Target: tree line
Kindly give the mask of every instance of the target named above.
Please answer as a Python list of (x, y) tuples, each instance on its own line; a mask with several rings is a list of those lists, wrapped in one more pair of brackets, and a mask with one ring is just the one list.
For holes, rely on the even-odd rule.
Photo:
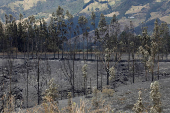
[[(0, 22), (0, 51), (4, 54), (5, 52), (10, 53), (16, 53), (17, 58), (17, 52), (23, 52), (25, 57), (26, 54), (33, 57), (33, 54), (40, 52), (40, 53), (44, 52), (46, 57), (47, 52), (54, 52), (54, 59), (56, 56), (56, 51), (58, 54), (58, 58), (61, 51), (63, 59), (63, 53), (67, 51), (73, 51), (78, 52), (83, 51), (83, 60), (85, 56), (85, 50), (87, 55), (88, 60), (88, 53), (94, 51), (94, 47), (96, 47), (95, 49), (99, 51), (104, 50), (104, 48), (115, 49), (116, 53), (121, 52), (125, 52), (129, 53), (130, 58), (130, 52), (136, 52), (139, 46), (143, 46), (149, 43), (154, 39), (151, 37), (159, 37), (159, 42), (160, 46), (159, 51), (160, 52), (167, 55), (170, 50), (169, 49), (170, 44), (169, 37), (169, 29), (167, 23), (163, 22), (162, 24), (155, 26), (159, 28), (154, 28), (153, 35), (149, 36), (147, 32), (147, 27), (143, 25), (142, 30), (140, 35), (135, 35), (134, 28), (132, 20), (129, 25), (125, 25), (123, 32), (120, 29), (120, 25), (116, 16), (114, 14), (111, 21), (108, 26), (104, 14), (101, 14), (98, 26), (96, 24), (96, 14), (92, 11), (90, 21), (87, 17), (83, 16), (79, 16), (77, 25), (74, 22), (74, 17), (67, 10), (65, 13), (64, 9), (59, 6), (56, 11), (57, 12), (53, 12), (51, 18), (49, 25), (48, 26), (44, 18), (36, 19), (34, 15), (27, 17), (29, 18), (23, 19), (23, 14), (20, 14), (20, 18), (18, 22), (16, 20), (12, 15), (5, 15), (5, 23)], [(89, 37), (89, 33), (90, 29), (94, 29), (93, 36)], [(90, 23), (92, 28), (88, 27), (89, 23)], [(158, 38), (154, 40), (158, 42)], [(71, 40), (69, 39), (74, 38)]]

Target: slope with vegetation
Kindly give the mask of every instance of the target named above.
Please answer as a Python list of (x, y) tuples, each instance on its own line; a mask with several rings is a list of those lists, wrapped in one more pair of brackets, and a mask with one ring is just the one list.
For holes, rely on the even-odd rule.
[[(142, 22), (148, 22), (153, 20), (154, 19), (158, 18), (162, 21), (166, 22), (169, 24), (168, 18), (170, 13), (169, 8), (170, 1), (168, 0), (159, 0), (161, 1), (153, 0), (137, 0), (133, 1), (129, 0), (63, 0), (56, 1), (52, 0), (42, 0), (30, 1), (32, 0), (26, 1), (27, 0), (19, 1), (13, 1), (3, 0), (0, 5), (1, 14), (0, 15), (2, 20), (5, 21), (4, 15), (6, 14), (10, 14), (14, 15), (17, 19), (19, 19), (19, 15), (15, 12), (19, 12), (23, 14), (25, 18), (31, 15), (37, 15), (36, 18), (48, 18), (50, 13), (55, 11), (56, 7), (60, 5), (61, 6), (66, 10), (69, 10), (71, 14), (72, 14), (76, 17), (77, 16), (85, 15), (89, 18), (90, 14), (92, 11), (96, 12), (97, 17), (99, 17), (101, 12), (105, 15), (109, 15), (107, 20), (110, 20), (113, 15), (114, 14), (118, 14), (117, 15), (120, 20), (120, 21), (124, 21), (124, 18), (129, 19), (129, 17), (133, 17), (136, 19), (130, 19), (133, 20), (135, 24), (136, 22), (135, 27), (137, 27), (141, 26)], [(153, 25), (152, 23), (152, 27), (153, 29)], [(126, 24), (126, 22), (123, 23)]]

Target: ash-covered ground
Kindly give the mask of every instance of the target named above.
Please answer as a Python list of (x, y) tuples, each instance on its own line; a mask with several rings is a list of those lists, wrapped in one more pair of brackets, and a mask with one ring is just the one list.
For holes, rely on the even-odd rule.
[[(40, 80), (40, 93), (42, 98), (43, 94), (48, 87), (48, 83), (51, 78), (54, 78), (54, 82), (58, 85), (58, 91), (60, 91), (59, 103), (66, 103), (64, 104), (60, 104), (61, 107), (64, 107), (67, 103), (66, 97), (69, 89), (70, 92), (71, 86), (69, 81), (69, 77), (73, 74), (73, 60), (39, 60), (39, 72), (38, 69), (38, 60), (36, 59), (29, 60), (19, 59), (0, 59), (1, 64), (0, 73), (0, 89), (1, 87), (0, 95), (1, 97), (9, 92), (10, 88), (10, 74), (11, 76), (11, 91), (14, 96), (15, 94), (16, 102), (16, 107), (19, 107), (21, 102), (23, 101), (22, 108), (27, 108), (27, 81), (28, 83), (28, 107), (32, 107), (38, 104), (38, 99), (37, 90), (38, 82), (37, 84), (38, 72), (40, 76), (39, 82)], [(132, 107), (132, 106), (136, 101), (138, 97), (138, 89), (147, 89), (143, 90), (146, 102), (144, 101), (149, 106), (149, 90), (151, 78), (151, 75), (148, 71), (148, 81), (145, 80), (145, 73), (143, 64), (140, 62), (135, 62), (135, 84), (133, 84), (132, 73), (132, 62), (130, 62), (130, 67), (128, 72), (128, 62), (119, 62), (115, 67), (115, 76), (114, 80), (110, 83), (116, 92), (112, 98), (113, 103), (113, 107), (116, 110), (120, 110), (129, 111)], [(87, 63), (87, 88), (93, 87), (97, 87), (97, 61), (91, 61), (75, 60), (74, 64), (75, 89), (75, 90), (80, 92), (75, 94), (77, 97), (74, 99), (77, 103), (83, 95), (83, 92), (81, 93), (83, 87), (83, 83), (82, 66)], [(161, 85), (162, 101), (166, 112), (169, 111), (167, 105), (170, 105), (170, 101), (168, 101), (169, 92), (167, 88), (170, 88), (169, 78), (170, 70), (169, 68), (170, 62), (160, 62), (159, 67), (160, 73), (159, 73)], [(101, 79), (102, 81), (102, 86), (106, 86), (106, 81), (107, 83), (106, 76), (107, 74), (103, 62), (99, 62), (99, 72), (98, 70), (99, 75), (98, 79), (99, 87), (101, 87)], [(154, 79), (157, 80), (157, 66), (155, 63)], [(115, 65), (115, 62), (110, 62), (110, 67)], [(123, 94), (127, 92), (131, 92), (127, 94)], [(120, 99), (124, 97), (126, 99)], [(28, 82), (27, 79), (27, 74), (28, 76)], [(43, 101), (41, 99), (40, 103)], [(1, 101), (0, 105), (2, 105)], [(122, 101), (124, 102), (117, 102)]]

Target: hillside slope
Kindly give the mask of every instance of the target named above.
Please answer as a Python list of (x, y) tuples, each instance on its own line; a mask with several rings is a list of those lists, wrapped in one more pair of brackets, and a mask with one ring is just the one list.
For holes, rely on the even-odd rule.
[[(142, 91), (142, 102), (145, 108), (145, 112), (150, 110), (151, 105), (152, 107), (152, 102), (150, 96), (150, 90), (151, 92), (150, 86), (151, 82), (149, 81), (145, 82), (140, 82), (133, 84), (124, 85), (117, 88), (116, 87), (116, 91), (113, 95), (113, 97), (103, 97), (104, 104), (105, 106), (109, 104), (107, 103), (111, 103), (110, 106), (111, 110), (117, 113), (118, 112), (122, 111), (123, 112), (129, 113), (133, 113), (132, 109), (134, 105), (138, 99), (138, 92), (141, 91)], [(170, 94), (168, 89), (170, 89), (170, 85), (169, 82), (170, 78), (163, 79), (159, 80), (160, 86), (161, 99), (163, 111), (163, 113), (169, 113), (170, 111), (170, 98)], [(85, 109), (90, 108), (93, 110), (93, 108), (91, 102), (93, 95), (94, 94), (88, 94), (90, 95), (86, 96), (90, 98), (86, 98), (83, 96), (76, 97), (72, 99), (73, 103), (76, 103), (80, 108), (80, 103), (81, 99), (84, 103), (85, 101)], [(37, 111), (44, 111), (44, 106), (42, 105), (38, 105), (40, 106), (34, 106), (33, 108), (18, 110), (17, 112), (27, 113), (31, 113)], [(67, 107), (68, 99), (63, 99), (65, 100), (59, 100), (59, 108), (60, 110), (65, 107)], [(95, 112), (90, 112), (93, 113)]]
[[(79, 12), (82, 13), (90, 14), (92, 10), (99, 14), (98, 16), (101, 14), (99, 13), (104, 13), (107, 18), (109, 18), (113, 17), (114, 14), (116, 14), (119, 20), (119, 22), (122, 26), (127, 25), (129, 25), (129, 22), (132, 21), (135, 28), (135, 31), (138, 35), (140, 30), (139, 28), (141, 28), (143, 22), (144, 24), (148, 26), (149, 25), (148, 31), (151, 32), (152, 32), (154, 26), (154, 22), (158, 17), (158, 20), (170, 24), (170, 20), (169, 22), (170, 16), (170, 0), (130, 0), (114, 0), (111, 2), (110, 0), (109, 0), (105, 3), (101, 3), (96, 0), (94, 0), (94, 2), (90, 4), (83, 9), (83, 10)], [(106, 19), (109, 20), (111, 19)], [(114, 1), (114, 4), (113, 2)]]
[[(96, 12), (96, 14), (98, 18), (96, 19), (99, 19), (101, 13), (103, 13), (106, 17), (108, 21), (107, 23), (109, 23), (110, 18), (115, 14), (116, 14), (118, 18), (120, 23), (123, 25), (128, 24), (129, 26), (129, 22), (131, 19), (133, 23), (136, 28), (142, 27), (141, 26), (142, 22), (146, 23), (146, 25), (148, 24), (157, 18), (164, 22), (170, 23), (169, 18), (170, 20), (170, 0), (119, 0), (3, 0), (0, 4), (0, 11), (1, 21), (5, 21), (4, 15), (7, 14), (11, 14), (17, 19), (19, 19), (19, 13), (23, 14), (25, 18), (31, 15), (35, 15), (37, 17), (35, 18), (40, 18), (45, 17), (43, 18), (48, 18), (51, 13), (56, 11), (56, 10), (59, 5), (64, 8), (65, 11), (68, 10), (74, 15), (76, 16), (85, 15), (89, 18), (92, 11)], [(153, 28), (153, 24), (151, 24), (151, 28), (149, 29)]]
[[(65, 11), (68, 10), (73, 14), (78, 13), (82, 8), (84, 4), (83, 0), (2, 0), (2, 2), (0, 4), (0, 16), (2, 21), (5, 21), (5, 14), (11, 14), (17, 19), (19, 19), (19, 13), (22, 13), (24, 15), (24, 19), (25, 18), (29, 16), (34, 15), (38, 18), (43, 18), (41, 17), (47, 18), (51, 13), (56, 11), (57, 7), (60, 5)], [(77, 7), (74, 7), (75, 6)]]

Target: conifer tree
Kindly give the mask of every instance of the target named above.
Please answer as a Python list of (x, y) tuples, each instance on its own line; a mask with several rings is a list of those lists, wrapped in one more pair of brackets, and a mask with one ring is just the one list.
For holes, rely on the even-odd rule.
[(157, 43), (157, 49), (156, 47), (157, 53), (154, 54), (158, 54), (157, 57), (158, 61), (157, 62), (157, 68), (158, 66), (157, 70), (158, 74), (157, 77), (158, 75), (158, 81), (159, 79), (159, 61), (160, 47), (161, 43), (160, 32), (160, 27), (158, 23), (158, 21), (156, 18), (154, 25), (153, 38), (152, 40), (156, 43)]
[(94, 11), (92, 11), (91, 16), (91, 21), (92, 19), (91, 25), (92, 25), (94, 30), (95, 30), (96, 24), (95, 25), (96, 20), (94, 19), (96, 19), (96, 15)]
[(159, 50), (163, 61), (163, 57), (165, 52), (164, 45), (163, 47), (164, 43), (163, 45), (164, 40), (164, 36), (163, 35), (165, 31), (165, 26), (164, 28), (165, 23), (163, 21), (160, 26), (160, 44), (159, 42), (160, 46), (160, 49)]
[(36, 58), (38, 58), (39, 44), (39, 28), (35, 23), (34, 27), (35, 37), (35, 44), (36, 42), (35, 46), (36, 54)]
[(77, 47), (77, 53), (79, 50), (79, 60), (80, 58), (80, 45), (81, 45), (79, 36), (80, 32), (79, 25), (76, 25), (76, 32), (75, 30), (77, 37), (78, 41), (77, 39), (78, 44)]
[(23, 21), (22, 23), (23, 16), (21, 13), (19, 19), (20, 20), (18, 24), (18, 28), (17, 26), (18, 30), (17, 28), (18, 31), (17, 35), (18, 33), (18, 50), (22, 52), (24, 52), (23, 47), (24, 49), (24, 45), (22, 44), (24, 44), (23, 35)]
[(114, 14), (111, 21), (111, 24), (113, 24), (117, 21), (116, 16), (115, 14)]
[[(44, 52), (44, 47), (45, 49), (44, 45), (46, 44), (44, 44), (47, 39), (47, 32), (46, 23), (44, 19), (45, 18), (43, 18), (39, 20), (40, 24), (39, 33), (40, 37), (39, 41), (40, 39), (39, 45), (40, 45), (39, 49), (40, 47), (40, 51), (41, 53)], [(45, 56), (46, 58), (46, 54), (45, 52)]]
[(29, 58), (30, 46), (30, 42), (29, 31), (30, 27), (29, 23), (29, 19), (25, 19), (24, 22), (23, 26), (25, 27), (23, 27), (24, 31), (25, 43), (25, 49), (27, 53), (27, 57)]
[(40, 31), (39, 30), (40, 35), (39, 39), (40, 37), (39, 41), (40, 39), (40, 46), (39, 44), (40, 48), (40, 52), (42, 55), (42, 51), (43, 47), (42, 48), (43, 44), (43, 30), (42, 23), (41, 19), (39, 19), (40, 25), (39, 29)]
[(156, 54), (158, 50), (157, 51), (158, 46), (157, 48), (158, 44), (156, 42), (152, 41), (151, 40), (151, 45), (150, 52), (151, 50), (147, 63), (146, 61), (147, 68), (148, 66), (150, 73), (151, 71), (152, 77), (152, 82), (154, 79), (154, 72), (153, 74), (154, 70), (154, 67)]
[(150, 51), (150, 46), (149, 48), (150, 42), (150, 38), (147, 32), (147, 27), (142, 27), (142, 35), (140, 36), (141, 42), (141, 46), (139, 47), (139, 51), (142, 55), (143, 61), (145, 68), (145, 79), (147, 82), (147, 71), (148, 69), (146, 63), (148, 60), (149, 55)]
[(62, 27), (60, 33), (61, 31), (61, 40), (58, 44), (59, 46), (61, 41), (62, 47), (62, 58), (63, 60), (64, 47), (64, 42), (67, 41), (67, 37), (66, 36), (67, 30), (66, 29), (67, 25), (66, 25), (65, 21), (62, 21)]
[[(169, 52), (168, 47), (169, 49), (169, 45), (168, 45), (170, 37), (169, 32), (169, 28), (166, 22), (164, 24), (163, 22), (162, 28), (163, 26), (164, 31), (163, 29), (162, 35), (161, 33), (163, 39), (162, 40), (162, 47), (163, 45), (162, 50), (163, 48), (162, 53), (165, 54), (167, 60), (168, 56), (167, 58)], [(163, 58), (162, 59), (163, 61)]]
[(43, 32), (42, 30), (43, 34), (44, 40), (43, 44), (45, 53), (45, 58), (46, 60), (47, 56), (46, 54), (48, 49), (47, 48), (49, 44), (48, 31), (47, 24), (44, 19), (43, 17), (42, 21), (43, 27)]
[(0, 36), (1, 44), (0, 42), (1, 46), (2, 47), (0, 47), (2, 51), (0, 52), (3, 52), (3, 57), (4, 55), (4, 51), (5, 47), (4, 49), (5, 42), (4, 39), (5, 41), (4, 32), (3, 24), (0, 20)]
[(98, 27), (101, 29), (106, 26), (106, 21), (103, 13), (102, 15), (101, 13), (99, 23), (98, 22)]
[[(98, 36), (97, 37), (98, 37), (98, 39), (102, 44), (105, 43), (106, 40), (103, 38), (103, 36), (105, 33), (106, 32), (107, 28), (106, 28), (106, 20), (105, 20), (105, 17), (104, 14), (102, 14), (100, 15), (100, 19), (98, 24), (98, 30), (97, 30), (98, 32), (97, 33), (98, 33)], [(102, 47), (102, 45), (100, 45), (100, 47)], [(99, 45), (98, 45), (99, 46)], [(103, 49), (104, 50), (104, 49)]]
[(5, 30), (7, 41), (7, 45), (8, 53), (9, 57), (11, 57), (11, 53), (12, 43), (12, 26), (13, 28), (12, 21), (12, 15), (7, 16), (9, 15), (5, 15), (6, 21), (6, 26), (5, 24), (6, 28)]
[(15, 50), (16, 58), (17, 58), (18, 47), (18, 43), (17, 38), (18, 38), (17, 31), (17, 26), (15, 18), (14, 18), (12, 23), (13, 25), (12, 32), (13, 38), (13, 42), (12, 42), (15, 48), (13, 49), (13, 53)]
[(167, 60), (168, 51), (168, 47), (169, 37), (169, 27), (168, 27), (166, 22), (162, 22), (160, 26), (160, 44), (159, 42), (160, 46), (160, 51), (162, 54), (162, 61), (163, 59), (164, 54), (165, 55)]
[(49, 49), (51, 49), (52, 50), (54, 55), (54, 60), (55, 58), (56, 48), (58, 48), (58, 59), (59, 57), (59, 36), (58, 36), (60, 32), (60, 30), (58, 30), (57, 21), (56, 23), (57, 19), (57, 16), (56, 18), (55, 13), (52, 13), (52, 15), (48, 29), (49, 31)]
[(134, 106), (132, 110), (136, 112), (134, 113), (142, 113), (144, 110), (144, 105), (142, 103), (141, 93), (143, 92), (140, 91), (138, 92), (139, 96), (138, 100), (136, 104), (134, 104)]
[[(55, 37), (54, 32), (54, 23), (53, 25), (54, 21), (54, 16), (56, 15), (53, 15), (50, 20), (50, 23), (48, 27), (49, 33), (49, 44), (48, 48), (53, 51), (54, 57), (55, 58), (54, 44), (54, 35)], [(53, 14), (54, 14), (54, 13), (53, 12)]]
[[(88, 22), (85, 16), (80, 16), (78, 20), (78, 23), (82, 30), (82, 33), (85, 34), (86, 34), (87, 22)], [(84, 56), (84, 40), (85, 38), (83, 34), (83, 61), (85, 59)]]
[(58, 59), (59, 57), (59, 50), (60, 40), (62, 44), (62, 60), (63, 58), (63, 54), (64, 48), (63, 43), (66, 39), (66, 35), (65, 37), (66, 33), (66, 27), (67, 27), (65, 22), (64, 19), (65, 18), (64, 13), (64, 9), (59, 6), (58, 7), (56, 11), (57, 27), (56, 31), (57, 29), (59, 34), (58, 45)]
[(31, 41), (31, 43), (32, 49), (31, 47), (32, 55), (32, 59), (33, 57), (34, 45), (35, 35), (33, 27), (34, 27), (35, 21), (35, 17), (33, 15), (28, 17), (29, 21), (29, 23), (28, 27), (29, 25), (28, 30), (28, 35), (30, 36), (28, 36)]
[[(72, 37), (73, 36), (73, 26), (74, 26), (74, 23), (73, 23), (73, 16), (69, 12), (68, 10), (66, 11), (66, 16), (68, 17), (68, 23), (67, 22), (68, 32), (67, 33), (68, 33), (68, 36), (70, 40)], [(70, 46), (73, 45), (70, 43), (70, 44), (68, 43), (68, 45), (70, 45), (69, 49), (70, 48), (70, 51), (72, 47)], [(74, 53), (73, 54), (75, 54), (75, 51), (73, 47), (73, 51), (74, 51)], [(73, 56), (73, 59), (75, 59), (75, 56)], [(70, 55), (72, 54), (70, 53)], [(75, 46), (74, 46), (75, 47)]]
[[(115, 48), (115, 55), (116, 53), (115, 57), (115, 61), (118, 61), (118, 51), (121, 51), (117, 49), (119, 49), (118, 46), (119, 45), (118, 38), (120, 37), (118, 37), (120, 33), (120, 25), (116, 17), (116, 15), (113, 15), (112, 22), (111, 20), (111, 24), (113, 27), (113, 33), (111, 37), (111, 48)], [(110, 34), (109, 32), (109, 36), (110, 38)], [(110, 31), (110, 28), (109, 29)]]
[[(92, 11), (91, 16), (91, 21), (92, 19), (91, 25), (93, 26), (94, 32), (96, 27), (95, 25), (97, 24), (95, 24), (96, 20), (96, 16), (94, 12), (95, 11)], [(92, 45), (91, 48), (91, 60), (92, 58), (92, 53), (93, 49), (92, 51)], [(96, 43), (96, 40), (97, 39), (94, 39), (95, 41), (92, 42)]]
[(159, 82), (157, 81), (153, 82), (155, 83), (151, 83), (150, 87), (151, 91), (150, 93), (150, 97), (152, 100), (153, 105), (150, 109), (150, 113), (162, 113), (162, 108), (161, 101), (160, 97), (161, 99), (161, 95), (159, 91), (160, 85), (159, 87)]
[(129, 46), (128, 48), (129, 44), (129, 40), (128, 42), (129, 38), (129, 28), (126, 24), (125, 26), (120, 38), (121, 38), (121, 40), (125, 45), (124, 44), (125, 50), (126, 51), (124, 52), (129, 53), (129, 48), (128, 50)]
[(24, 33), (23, 33), (24, 47), (24, 59), (26, 55), (26, 51), (27, 53), (27, 57), (29, 57), (29, 45), (30, 43), (28, 30), (29, 26), (29, 20), (27, 19), (26, 18), (23, 22), (23, 28), (22, 26), (23, 30)]
[(89, 41), (89, 36), (88, 36), (90, 28), (88, 27), (86, 27), (86, 31), (85, 34), (87, 41), (87, 55), (86, 53), (87, 57), (86, 59), (88, 60), (88, 53)]

